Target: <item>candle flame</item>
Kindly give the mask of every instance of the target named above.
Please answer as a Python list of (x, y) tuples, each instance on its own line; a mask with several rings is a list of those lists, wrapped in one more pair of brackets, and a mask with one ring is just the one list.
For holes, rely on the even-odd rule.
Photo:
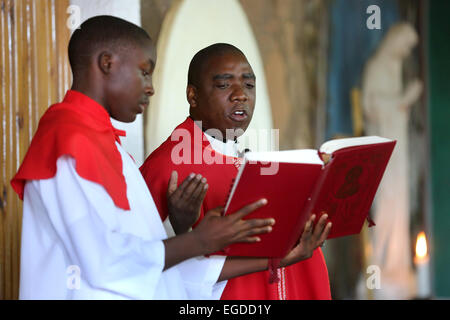
[(423, 231), (418, 234), (416, 244), (416, 257), (421, 258), (425, 258), (427, 254), (427, 243), (425, 234)]

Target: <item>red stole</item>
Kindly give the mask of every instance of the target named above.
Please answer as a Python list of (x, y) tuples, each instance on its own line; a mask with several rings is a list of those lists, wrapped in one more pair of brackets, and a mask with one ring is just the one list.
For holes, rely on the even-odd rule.
[[(170, 137), (148, 157), (140, 169), (146, 181), (158, 209), (163, 220), (168, 216), (166, 194), (170, 176), (173, 169), (178, 172), (178, 183), (182, 182), (190, 173), (200, 174), (207, 178), (209, 186), (201, 211), (201, 219), (204, 213), (218, 206), (224, 206), (233, 179), (236, 175), (237, 171), (235, 163), (238, 159), (224, 156), (214, 151), (202, 130), (188, 117), (184, 122), (177, 127), (171, 135), (178, 138), (173, 142)], [(330, 289), (327, 268), (320, 247), (314, 253), (312, 258), (288, 267), (280, 269), (280, 282), (272, 284), (268, 283), (269, 275), (268, 271), (259, 272), (239, 277), (229, 280), (223, 293), (221, 299), (226, 300), (232, 300), (236, 299), (267, 300), (288, 299), (292, 300), (307, 299), (331, 299)], [(222, 164), (207, 165), (203, 162), (195, 165), (195, 160), (204, 153), (223, 160)], [(191, 164), (182, 163), (176, 164), (175, 162), (180, 160), (180, 153), (185, 160), (189, 159)], [(185, 146), (184, 150), (187, 154), (180, 152), (181, 143)]]
[(126, 210), (130, 209), (126, 193), (126, 183), (122, 171), (122, 161), (121, 156), (115, 144), (116, 140), (120, 143), (118, 136), (124, 136), (126, 132), (113, 128), (109, 115), (105, 109), (94, 100), (79, 92), (70, 89), (62, 102), (51, 106), (44, 114), (41, 119), (37, 130), (21, 166), (11, 182), (13, 189), (18, 193), (19, 197), (23, 199), (25, 184), (27, 180), (49, 179), (55, 176), (57, 168), (56, 163), (58, 158), (67, 154), (76, 160), (76, 172), (85, 179), (102, 185), (106, 190), (113, 200), (116, 206)]

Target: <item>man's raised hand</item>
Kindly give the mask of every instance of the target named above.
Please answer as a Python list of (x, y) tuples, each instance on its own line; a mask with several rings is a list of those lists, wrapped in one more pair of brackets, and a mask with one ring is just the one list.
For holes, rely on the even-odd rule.
[(207, 180), (199, 174), (196, 175), (192, 172), (177, 188), (178, 175), (176, 171), (173, 171), (170, 178), (167, 193), (167, 198), (169, 217), (172, 227), (177, 235), (187, 232), (198, 219), (200, 215), (200, 209), (208, 188)]

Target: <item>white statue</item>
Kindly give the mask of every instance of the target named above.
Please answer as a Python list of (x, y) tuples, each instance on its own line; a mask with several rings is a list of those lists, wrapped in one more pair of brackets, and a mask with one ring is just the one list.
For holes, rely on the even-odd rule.
[(379, 266), (381, 270), (381, 289), (374, 292), (375, 298), (388, 299), (407, 299), (414, 295), (414, 282), (411, 259), (408, 168), (408, 123), (410, 108), (419, 98), (422, 93), (422, 82), (417, 79), (411, 82), (404, 89), (402, 77), (402, 62), (411, 52), (418, 42), (418, 35), (412, 26), (407, 23), (400, 23), (391, 27), (378, 49), (368, 62), (364, 71), (362, 93), (366, 135), (376, 135), (397, 140), (397, 144), (386, 171), (374, 202), (374, 220), (377, 226), (371, 229), (372, 258), (370, 263)]

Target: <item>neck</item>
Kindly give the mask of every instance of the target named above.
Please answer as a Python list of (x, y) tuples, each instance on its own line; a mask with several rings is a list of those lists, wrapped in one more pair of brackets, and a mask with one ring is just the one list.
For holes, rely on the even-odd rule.
[[(228, 143), (226, 142), (231, 141), (237, 142), (237, 138), (239, 137), (233, 136), (233, 139), (227, 139), (226, 134), (222, 133), (221, 132), (223, 139), (218, 139), (214, 136), (208, 135), (211, 137), (215, 139), (224, 143)], [(216, 129), (214, 128), (208, 128), (203, 126), (204, 123), (203, 120), (195, 118), (196, 117), (191, 114), (190, 113), (189, 118), (192, 120), (197, 124), (197, 121), (199, 121), (202, 123), (202, 127), (201, 128), (203, 132), (207, 132), (210, 129)]]
[[(73, 83), (71, 89), (79, 92), (87, 96), (95, 101), (99, 104), (110, 114), (110, 112), (105, 101), (103, 92), (98, 86), (98, 82), (94, 81), (90, 79), (82, 79), (82, 81), (79, 80), (74, 78)], [(93, 82), (96, 84), (94, 86)]]

